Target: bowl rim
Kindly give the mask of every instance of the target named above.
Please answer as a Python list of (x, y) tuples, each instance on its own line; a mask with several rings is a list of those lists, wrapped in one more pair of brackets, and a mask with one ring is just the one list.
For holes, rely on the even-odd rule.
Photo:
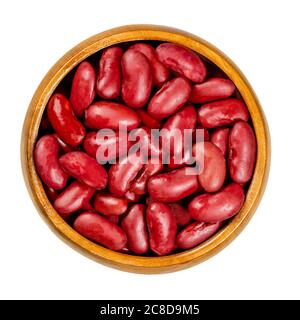
[[(66, 53), (62, 58), (58, 60), (45, 76), (38, 87), (29, 105), (24, 121), (21, 142), (21, 159), (23, 174), (27, 188), (34, 203), (40, 214), (55, 233), (68, 244), (85, 255), (105, 265), (125, 271), (140, 273), (159, 273), (175, 271), (186, 268), (201, 262), (216, 254), (231, 242), (242, 231), (253, 215), (261, 199), (265, 189), (268, 177), (270, 165), (270, 138), (268, 126), (262, 109), (254, 91), (246, 78), (237, 66), (221, 51), (211, 44), (199, 37), (184, 31), (169, 27), (157, 25), (128, 25), (111, 29), (97, 34), (85, 40)], [(177, 43), (185, 46), (197, 52), (220, 68), (235, 84), (248, 108), (252, 120), (257, 142), (257, 157), (255, 170), (247, 193), (245, 202), (239, 213), (225, 226), (213, 236), (201, 244), (186, 251), (161, 257), (145, 257), (116, 252), (101, 246), (85, 238), (79, 234), (62, 219), (52, 206), (47, 197), (41, 182), (35, 170), (33, 155), (33, 149), (35, 144), (42, 115), (48, 101), (55, 89), (62, 80), (75, 66), (88, 57), (98, 51), (109, 46), (123, 42), (138, 41), (145, 41), (153, 40)]]

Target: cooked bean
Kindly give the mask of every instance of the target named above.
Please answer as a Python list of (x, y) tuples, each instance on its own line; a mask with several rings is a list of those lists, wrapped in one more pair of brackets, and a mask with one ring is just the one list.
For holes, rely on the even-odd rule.
[(232, 98), (228, 99), (205, 104), (201, 107), (198, 112), (198, 120), (204, 127), (208, 128), (212, 128), (220, 126), (232, 125), (236, 122), (240, 120), (248, 121), (249, 116), (248, 111), (245, 105), (242, 101)]
[(201, 82), (205, 79), (206, 75), (206, 68), (200, 57), (195, 53), (189, 49), (179, 45), (172, 43), (163, 43), (158, 46), (156, 50), (158, 55), (159, 60), (167, 67), (175, 72), (180, 74), (190, 80), (197, 83)]
[(127, 240), (125, 232), (118, 226), (105, 218), (95, 213), (91, 212), (84, 212), (79, 215), (74, 222), (73, 226), (76, 231), (85, 237), (91, 240), (101, 244), (112, 250), (121, 250), (126, 244)]
[(150, 242), (150, 249), (158, 255), (167, 255), (175, 249), (175, 242), (177, 227), (176, 221), (175, 217), (168, 206), (162, 203), (156, 202), (151, 202), (147, 208), (147, 222), (149, 234)]
[(127, 242), (129, 249), (133, 252), (137, 254), (144, 254), (148, 251), (149, 247), (149, 242), (145, 218), (145, 206), (141, 204), (136, 204), (131, 207), (129, 211), (123, 219), (121, 225), (127, 236), (128, 242)]
[(244, 202), (245, 197), (244, 192), (242, 186), (236, 183), (231, 183), (218, 192), (214, 194), (208, 194), (208, 193), (200, 195), (193, 199), (189, 205), (189, 211), (191, 215), (194, 219), (202, 222), (213, 223), (219, 222), (230, 218), (239, 212)]
[(254, 133), (252, 129), (248, 123), (242, 121), (236, 123), (231, 130), (229, 137), (229, 169), (231, 177), (235, 182), (243, 184), (247, 182), (251, 179), (254, 169), (256, 157), (256, 141)]

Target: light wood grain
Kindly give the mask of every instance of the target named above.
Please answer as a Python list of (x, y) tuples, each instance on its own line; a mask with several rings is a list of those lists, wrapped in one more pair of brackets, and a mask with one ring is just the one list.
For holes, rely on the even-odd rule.
[[(162, 26), (146, 25), (131, 25), (113, 29), (98, 34), (84, 41), (65, 54), (48, 72), (37, 89), (29, 106), (24, 123), (22, 135), (21, 154), (23, 173), (26, 184), (33, 201), (39, 212), (53, 231), (71, 246), (85, 255), (97, 261), (109, 266), (126, 271), (142, 273), (159, 273), (175, 271), (192, 266), (209, 258), (229, 244), (243, 229), (253, 215), (262, 197), (267, 181), (270, 163), (270, 138), (267, 124), (263, 111), (253, 90), (245, 77), (234, 63), (219, 50), (199, 37), (177, 29)], [(184, 252), (163, 257), (141, 257), (115, 252), (96, 244), (81, 236), (66, 223), (54, 209), (48, 200), (34, 166), (33, 157), (33, 150), (36, 140), (42, 115), (52, 93), (65, 76), (79, 63), (96, 52), (108, 46), (123, 42), (135, 41), (138, 40), (150, 40), (169, 41), (186, 46), (202, 55), (222, 69), (235, 84), (245, 102), (248, 107), (253, 123), (257, 140), (258, 149), (256, 166), (253, 178), (247, 194), (245, 203), (239, 214), (214, 236), (202, 244), (190, 250)]]

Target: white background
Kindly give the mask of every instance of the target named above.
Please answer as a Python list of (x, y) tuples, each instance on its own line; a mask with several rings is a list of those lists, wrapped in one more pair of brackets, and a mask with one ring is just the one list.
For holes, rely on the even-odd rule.
[[(179, 1), (175, 0), (153, 1), (132, 0), (92, 1), (11, 1), (1, 1), (0, 8), (0, 131), (1, 135), (0, 180), (0, 298), (52, 299), (156, 299), (205, 299), (300, 298), (300, 207), (299, 173), (300, 87), (300, 37), (299, 1), (199, 1)], [(252, 221), (237, 239), (218, 255), (202, 264), (181, 272), (162, 275), (138, 275), (121, 272), (100, 265), (82, 256), (59, 240), (48, 228), (36, 211), (29, 197), (22, 177), (19, 148), (22, 124), (28, 104), (38, 84), (49, 68), (68, 50), (89, 36), (113, 27), (133, 23), (147, 23), (167, 25), (183, 29), (200, 36), (217, 46), (236, 62), (245, 74), (257, 93), (268, 119), (272, 140), (272, 161), (270, 177), (265, 195)]]

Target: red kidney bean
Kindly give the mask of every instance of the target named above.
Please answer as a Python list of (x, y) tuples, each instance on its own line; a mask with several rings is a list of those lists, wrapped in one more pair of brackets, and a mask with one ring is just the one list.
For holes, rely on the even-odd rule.
[(155, 176), (150, 178), (148, 182), (148, 191), (150, 195), (154, 200), (164, 202), (175, 202), (180, 200), (188, 196), (197, 191), (199, 187), (198, 183), (198, 179), (196, 175), (191, 175), (187, 174), (188, 167), (184, 167), (179, 169), (166, 173), (159, 174)]
[(72, 83), (70, 99), (72, 106), (74, 111), (77, 116), (82, 116), (84, 111), (92, 102), (95, 96), (95, 88), (96, 76), (95, 71), (92, 65), (88, 62), (84, 60), (78, 67), (75, 73)]
[(171, 210), (174, 215), (178, 226), (185, 226), (190, 223), (192, 219), (187, 209), (180, 204), (178, 203), (171, 203), (169, 204), (168, 204)]
[(145, 110), (141, 109), (137, 109), (136, 111), (140, 117), (141, 121), (142, 121), (143, 125), (151, 129), (158, 129), (162, 126), (161, 125), (160, 121), (150, 116)]
[(232, 81), (228, 79), (220, 78), (212, 78), (200, 84), (197, 84), (192, 87), (192, 91), (190, 99), (191, 103), (202, 103), (217, 100), (224, 99), (229, 97), (235, 92), (235, 87)]
[(148, 227), (150, 243), (150, 249), (158, 255), (167, 255), (175, 249), (175, 241), (177, 229), (177, 226), (175, 217), (168, 206), (162, 203), (156, 202), (151, 202), (147, 208), (146, 218)]
[(86, 202), (90, 200), (94, 193), (95, 189), (76, 181), (71, 184), (58, 196), (54, 202), (53, 206), (64, 219), (67, 219), (70, 215), (72, 213), (82, 208)]
[(251, 179), (254, 169), (256, 158), (256, 140), (255, 135), (252, 129), (248, 123), (241, 121), (235, 124), (231, 130), (229, 137), (229, 169), (231, 177), (235, 182), (243, 184), (247, 182)]
[(163, 83), (167, 81), (169, 77), (169, 71), (158, 59), (156, 51), (151, 45), (143, 43), (137, 43), (132, 46), (129, 48), (138, 51), (145, 55), (146, 57), (149, 61), (152, 72), (152, 75), (153, 83), (156, 87), (160, 87), (164, 84)]
[(194, 52), (189, 49), (179, 45), (171, 43), (164, 43), (159, 45), (156, 49), (158, 56), (159, 60), (167, 67), (172, 70), (182, 75), (193, 82), (200, 83), (205, 79), (206, 75), (206, 68), (200, 57)]
[(130, 153), (126, 158), (120, 159), (117, 163), (112, 165), (109, 171), (109, 189), (111, 193), (117, 196), (124, 196), (129, 189), (132, 182), (135, 178), (140, 170), (141, 170), (143, 166), (143, 162), (138, 158), (136, 153)]
[[(170, 155), (178, 153), (182, 153), (183, 148), (184, 144), (184, 129), (195, 129), (197, 120), (197, 114), (195, 108), (190, 105), (183, 108), (174, 115), (169, 118), (164, 125), (163, 129), (167, 130), (168, 134), (163, 134), (162, 137), (170, 147)], [(176, 130), (180, 131), (182, 136), (182, 144), (176, 144), (176, 141), (172, 135), (175, 129)]]
[(146, 227), (145, 214), (145, 206), (141, 204), (136, 204), (131, 207), (128, 213), (123, 219), (121, 223), (122, 228), (125, 232), (128, 240), (127, 245), (131, 251), (137, 254), (144, 254), (149, 250), (148, 236)]
[[(104, 137), (98, 136), (97, 138), (97, 132), (89, 132), (86, 136), (83, 145), (84, 150), (91, 156), (95, 158), (99, 161), (109, 161), (115, 159), (116, 157), (123, 156), (129, 149), (133, 143), (127, 139), (127, 143), (125, 138), (129, 135), (124, 135), (117, 132), (114, 134), (108, 135)], [(99, 147), (103, 148), (103, 154), (106, 159), (102, 158), (100, 153), (96, 154)], [(110, 148), (111, 148), (117, 152), (110, 154), (109, 152)], [(124, 146), (126, 141), (127, 147)]]
[(48, 118), (53, 128), (61, 139), (67, 144), (73, 147), (81, 144), (85, 136), (85, 129), (75, 116), (72, 110), (70, 103), (63, 95), (59, 94), (54, 94), (51, 98), (48, 104), (47, 111)]
[(222, 128), (217, 128), (212, 132), (211, 136), (210, 141), (221, 150), (224, 156), (228, 155), (227, 154), (228, 144), (229, 130), (231, 129), (227, 128), (224, 128), (220, 127)]
[(96, 129), (118, 129), (120, 124), (126, 126), (128, 130), (130, 130), (138, 127), (140, 123), (140, 119), (137, 113), (133, 110), (121, 104), (113, 102), (105, 101), (100, 101), (93, 104), (86, 110), (85, 117), (86, 124), (91, 128)]
[(141, 195), (146, 194), (147, 190), (147, 183), (149, 178), (155, 174), (159, 173), (163, 169), (163, 165), (161, 160), (157, 161), (159, 162), (157, 163), (153, 161), (151, 163), (151, 159), (148, 160), (150, 161), (146, 164), (144, 166), (140, 171), (135, 179), (131, 185), (130, 190), (135, 193)]
[(249, 117), (247, 108), (243, 102), (233, 98), (229, 98), (231, 99), (222, 100), (206, 104), (201, 107), (198, 112), (198, 121), (204, 126), (202, 127), (211, 128), (222, 126), (231, 125), (240, 120), (248, 121)]
[(152, 84), (152, 77), (151, 68), (148, 60), (145, 55), (135, 50), (128, 49), (123, 55), (121, 60), (123, 80), (122, 78), (122, 97), (126, 104), (131, 107), (135, 108), (139, 108), (144, 106), (148, 100), (150, 96)]
[(95, 213), (91, 212), (84, 212), (79, 215), (75, 220), (73, 225), (75, 230), (82, 235), (87, 238), (98, 243), (103, 245), (108, 248), (114, 250), (121, 250), (125, 245), (127, 241), (126, 235), (124, 231), (120, 227), (113, 223), (109, 221), (105, 218)]
[(34, 150), (34, 158), (36, 169), (41, 179), (48, 187), (58, 190), (64, 188), (67, 182), (68, 177), (66, 173), (62, 169), (58, 161), (59, 149), (59, 145), (56, 138), (52, 135), (46, 135), (41, 137), (37, 143)]
[(55, 138), (56, 138), (59, 145), (61, 149), (64, 153), (70, 152), (75, 150), (75, 148), (70, 146), (67, 144), (62, 140), (61, 140), (57, 134), (53, 134)]
[(99, 147), (100, 147), (102, 142), (110, 141), (113, 140), (112, 144), (113, 143), (115, 146), (116, 142), (116, 136), (115, 136), (110, 139), (102, 141), (98, 141), (101, 139), (97, 139), (97, 132), (88, 132), (86, 136), (83, 143), (83, 147), (86, 152), (86, 153), (95, 158), (96, 158), (97, 151)]
[(226, 162), (222, 152), (220, 149), (210, 142), (199, 142), (193, 146), (193, 155), (195, 156), (198, 163), (200, 172), (198, 178), (199, 182), (203, 189), (207, 192), (216, 192), (222, 187), (225, 180), (226, 174)]
[(127, 199), (114, 196), (106, 192), (100, 192), (102, 193), (97, 193), (94, 198), (94, 202), (93, 203), (96, 210), (104, 215), (120, 215), (127, 211), (128, 203)]
[(185, 249), (189, 249), (194, 247), (198, 245), (206, 240), (210, 237), (219, 229), (221, 223), (209, 224), (202, 222), (195, 222), (189, 225), (178, 234), (176, 239), (176, 243), (179, 248)]
[(71, 176), (88, 185), (96, 189), (102, 189), (106, 187), (108, 178), (105, 170), (96, 160), (85, 153), (80, 151), (73, 151), (75, 152), (70, 152), (60, 157), (59, 162), (64, 171)]
[(131, 192), (130, 190), (126, 192), (124, 196), (128, 201), (128, 202), (135, 203), (139, 202), (139, 201), (141, 197), (141, 196), (133, 192)]
[(99, 96), (104, 99), (113, 99), (119, 96), (121, 88), (121, 60), (123, 53), (122, 48), (115, 46), (114, 47), (110, 47), (104, 50), (101, 57), (99, 65), (99, 71), (97, 80), (96, 85), (96, 91)]
[(157, 119), (162, 119), (167, 117), (171, 115), (181, 108), (188, 100), (190, 96), (191, 91), (191, 87), (188, 81), (184, 78), (179, 77), (169, 81), (164, 84), (161, 88), (152, 98), (149, 103), (148, 108), (148, 113), (153, 117)]
[(194, 219), (202, 222), (213, 223), (219, 222), (230, 218), (239, 212), (244, 202), (245, 197), (244, 192), (242, 186), (236, 183), (231, 183), (218, 192), (214, 194), (203, 194), (198, 196), (191, 201), (189, 205), (189, 211), (191, 215)]

